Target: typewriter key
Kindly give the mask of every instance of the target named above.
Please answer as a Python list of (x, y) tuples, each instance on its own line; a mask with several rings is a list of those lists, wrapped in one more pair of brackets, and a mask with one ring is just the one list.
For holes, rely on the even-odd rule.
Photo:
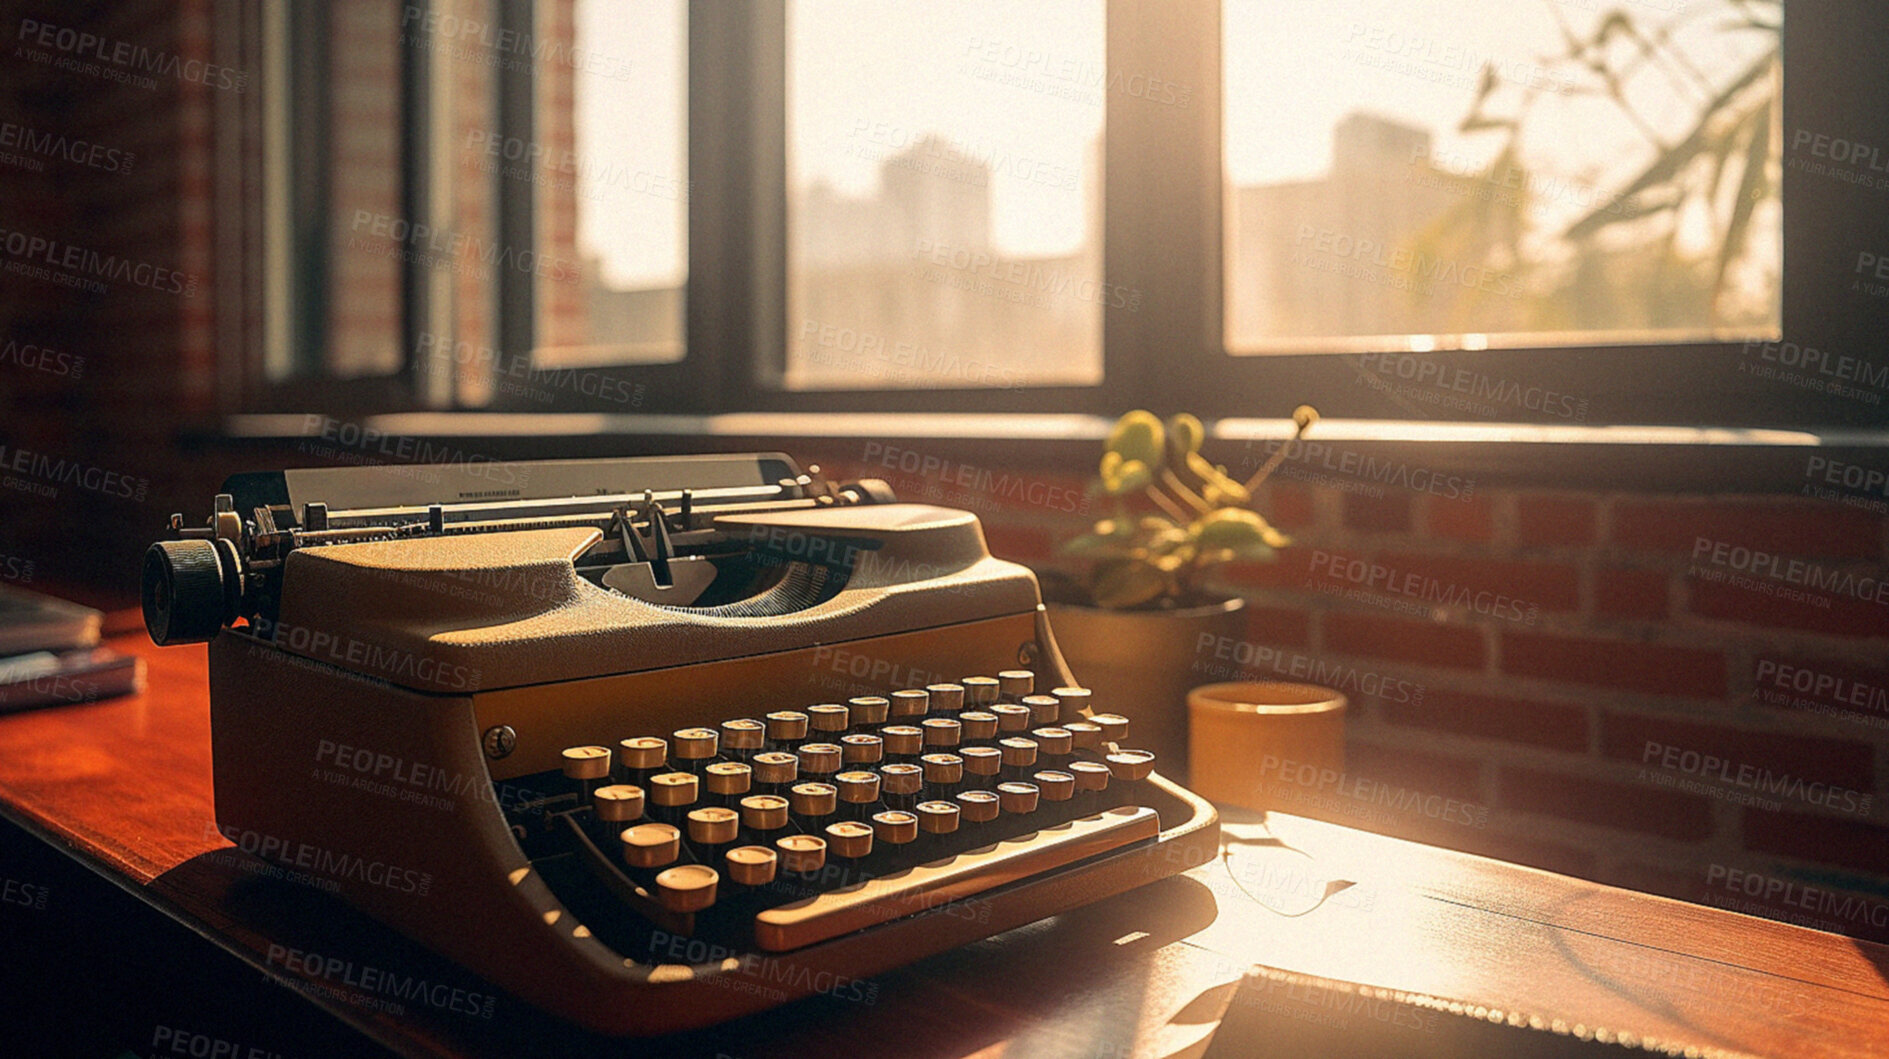
[(1100, 726), (1090, 721), (1067, 721), (1061, 726), (1072, 735), (1072, 746), (1075, 751), (1093, 754), (1099, 753), (1102, 741), (1102, 730)]
[(842, 747), (832, 743), (805, 743), (798, 750), (798, 770), (801, 777), (808, 781), (823, 782), (840, 770), (842, 762)]
[(779, 838), (773, 845), (780, 858), (780, 871), (803, 877), (817, 875), (825, 865), (827, 845), (823, 837), (813, 835), (796, 835)]
[(703, 782), (713, 804), (731, 808), (738, 805), (740, 800), (750, 792), (752, 785), (752, 771), (750, 766), (739, 762), (720, 761), (708, 765), (704, 770)]
[(924, 773), (920, 765), (906, 763), (883, 765), (880, 769), (882, 799), (887, 809), (907, 810), (919, 800), (923, 789)]
[(671, 825), (658, 823), (643, 823), (624, 829), (620, 835), (622, 857), (629, 868), (648, 871), (665, 867), (677, 861), (681, 846), (681, 835), (679, 829)]
[(703, 727), (689, 727), (672, 732), (671, 756), (672, 766), (678, 771), (685, 771), (700, 775), (705, 766), (717, 759), (719, 744), (719, 733), (714, 729)]
[(924, 746), (933, 749), (944, 749), (955, 748), (961, 742), (962, 726), (958, 720), (945, 717), (931, 717), (922, 721), (920, 726), (924, 736)]
[(1012, 781), (999, 784), (997, 790), (1000, 805), (1003, 812), (1010, 814), (1024, 815), (1032, 813), (1037, 809), (1040, 795), (1039, 789), (1034, 783)]
[(750, 795), (741, 799), (740, 806), (743, 833), (746, 840), (754, 844), (769, 845), (775, 839), (784, 835), (789, 823), (790, 802), (787, 798), (771, 795)]
[(998, 673), (999, 694), (1002, 701), (1015, 703), (1032, 694), (1034, 690), (1034, 672), (1027, 670), (1005, 670)]
[(846, 816), (849, 820), (858, 821), (868, 819), (878, 806), (881, 792), (881, 778), (880, 773), (860, 770), (839, 773), (834, 780), (840, 802), (846, 806)]
[(959, 755), (950, 753), (927, 753), (920, 759), (924, 774), (925, 793), (932, 799), (950, 798), (958, 790), (964, 779), (964, 760)]
[(986, 676), (972, 676), (963, 678), (960, 682), (965, 691), (965, 701), (968, 706), (979, 709), (983, 709), (998, 701), (1000, 692), (1000, 681)]
[(997, 826), (994, 822), (999, 817), (1000, 801), (997, 793), (986, 790), (961, 791), (953, 798), (960, 810), (960, 831), (962, 838), (959, 848), (971, 848), (987, 844), (999, 837), (996, 831)]
[(669, 912), (686, 913), (702, 911), (715, 904), (720, 874), (713, 868), (698, 863), (669, 868), (655, 877), (656, 898)]
[(999, 703), (988, 708), (988, 712), (998, 717), (998, 730), (1001, 735), (1015, 735), (1027, 732), (1031, 725), (1032, 714), (1029, 707), (1014, 703)]
[(760, 845), (749, 845), (732, 848), (725, 855), (726, 873), (731, 882), (744, 888), (756, 888), (766, 886), (775, 880), (780, 858), (773, 849)]
[(819, 782), (808, 782), (794, 785), (788, 796), (794, 827), (803, 833), (822, 834), (826, 825), (839, 819), (839, 790), (833, 783)]
[(1054, 726), (1060, 718), (1062, 709), (1061, 704), (1054, 696), (1044, 695), (1031, 695), (1023, 698), (1020, 703), (1030, 708), (1032, 724), (1038, 726)]
[(644, 814), (645, 794), (642, 788), (626, 784), (614, 784), (597, 788), (593, 793), (593, 808), (596, 820), (603, 824), (624, 825), (639, 818)]
[(1073, 778), (1076, 793), (1073, 799), (1072, 812), (1074, 817), (1087, 817), (1104, 810), (1111, 774), (1107, 765), (1100, 762), (1077, 760), (1068, 764), (1065, 769)]
[(609, 774), (610, 752), (607, 748), (599, 746), (581, 746), (568, 748), (562, 751), (562, 773), (568, 778), (580, 781), (592, 781), (607, 778)]
[(887, 810), (875, 814), (871, 820), (876, 844), (890, 852), (896, 852), (916, 840), (919, 833), (918, 818), (914, 812), (898, 810)]
[(1134, 749), (1128, 749), (1108, 754), (1106, 760), (1112, 775), (1116, 781), (1133, 782), (1145, 778), (1152, 770), (1154, 755), (1149, 751)]
[(874, 830), (868, 824), (855, 821), (843, 821), (828, 825), (824, 831), (829, 858), (848, 868), (856, 868), (862, 860), (869, 856), (873, 848)]
[(812, 705), (805, 710), (810, 722), (810, 730), (823, 739), (837, 738), (847, 732), (851, 723), (850, 710), (847, 706), (835, 703)]
[(687, 814), (687, 831), (690, 849), (697, 863), (711, 865), (719, 861), (723, 852), (734, 844), (739, 836), (739, 813), (724, 807), (705, 807), (692, 810)]
[(808, 735), (809, 715), (797, 711), (783, 710), (768, 713), (765, 718), (766, 724), (767, 743), (770, 750), (792, 752)]
[(769, 751), (755, 755), (752, 761), (753, 776), (760, 793), (783, 794), (797, 781), (799, 758), (791, 752)]
[(1129, 725), (1129, 719), (1119, 714), (1106, 713), (1093, 715), (1090, 720), (1102, 730), (1102, 738), (1107, 742), (1120, 743), (1126, 736)]
[(883, 740), (879, 735), (856, 733), (841, 738), (842, 764), (848, 766), (868, 766), (880, 763), (884, 753)]
[(1032, 774), (1030, 780), (1039, 790), (1039, 826), (1054, 826), (1073, 818), (1074, 803), (1073, 799), (1075, 782), (1072, 774), (1058, 770), (1040, 770)]
[(1088, 689), (1071, 686), (1054, 688), (1051, 693), (1058, 701), (1060, 706), (1059, 717), (1060, 722), (1068, 722), (1085, 719), (1085, 715), (1092, 703), (1092, 692)]
[(1039, 756), (1045, 765), (1054, 769), (1062, 769), (1067, 763), (1073, 752), (1073, 736), (1067, 729), (1056, 727), (1040, 727), (1031, 731), (1030, 736), (1038, 744)]
[(1074, 776), (1070, 773), (1058, 770), (1039, 770), (1032, 775), (1031, 780), (1038, 788), (1043, 800), (1051, 802), (1066, 802), (1073, 797), (1075, 786)]
[(852, 728), (856, 731), (863, 731), (870, 727), (884, 724), (889, 714), (889, 699), (877, 696), (863, 696), (849, 699), (847, 704), (851, 711)]
[(893, 692), (889, 697), (890, 703), (889, 718), (894, 721), (909, 723), (926, 715), (929, 709), (929, 693), (922, 689), (906, 689)]
[(950, 683), (938, 683), (926, 686), (929, 699), (929, 706), (932, 711), (955, 714), (964, 707), (965, 690), (961, 685)]
[(696, 776), (685, 772), (667, 772), (651, 777), (647, 791), (648, 800), (652, 808), (650, 814), (657, 822), (680, 826), (683, 822), (689, 809), (694, 807), (698, 797), (699, 781)]
[(723, 752), (732, 759), (746, 763), (765, 746), (766, 730), (762, 722), (752, 719), (733, 719), (722, 723), (720, 727), (720, 741)]
[(1022, 737), (1011, 737), (1000, 740), (999, 745), (1004, 776), (1014, 780), (1023, 780), (1036, 765), (1038, 745), (1034, 740)]
[(625, 782), (648, 788), (649, 779), (666, 768), (667, 742), (662, 738), (645, 736), (625, 739), (618, 744), (617, 753), (618, 767)]
[(998, 780), (1002, 765), (1002, 752), (995, 747), (983, 746), (962, 747), (958, 755), (964, 763), (964, 787), (971, 789), (991, 789)]
[(924, 739), (924, 731), (920, 727), (909, 725), (888, 725), (880, 731), (886, 757), (894, 762), (907, 763), (914, 760), (923, 753)]
[(958, 830), (961, 812), (960, 806), (957, 802), (949, 800), (932, 800), (919, 803), (914, 811), (918, 819), (920, 830), (929, 835), (950, 835)]
[(1114, 805), (1131, 804), (1144, 804), (1143, 782), (1152, 770), (1155, 756), (1152, 752), (1136, 749), (1129, 749), (1110, 753), (1105, 757), (1113, 780), (1111, 786), (1115, 793), (1110, 800)]
[(987, 745), (996, 738), (998, 727), (998, 717), (993, 713), (983, 710), (966, 710), (959, 715), (961, 730), (961, 742), (966, 745)]

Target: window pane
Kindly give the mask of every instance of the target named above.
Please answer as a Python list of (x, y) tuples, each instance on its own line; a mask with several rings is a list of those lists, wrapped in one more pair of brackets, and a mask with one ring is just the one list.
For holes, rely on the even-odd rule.
[(1103, 4), (1098, 0), (1027, 4), (966, 0), (948, 4), (844, 0), (795, 0), (788, 22), (789, 298), (785, 378), (788, 388), (935, 388), (1097, 383), (1101, 376), (1101, 143), (1105, 87)]
[(273, 6), (263, 12), (274, 49), (263, 103), (269, 110), (268, 176), (271, 253), (277, 256), (268, 278), (272, 320), (264, 363), (271, 382), (300, 377), (348, 378), (392, 375), (403, 367), (400, 326), (407, 226), (399, 161), (403, 143), (401, 8), (367, 0)]
[(540, 271), (534, 366), (553, 367), (676, 361), (683, 356), (683, 290), (687, 273), (686, 58), (686, 5), (684, 0), (545, 0), (539, 4), (539, 27), (548, 42), (569, 42), (564, 50), (547, 49), (537, 66), (537, 235), (546, 263), (571, 262), (573, 267)]
[(1226, 334), (1234, 353), (1359, 347), (1358, 336), (1403, 336), (1391, 348), (1476, 347), (1496, 343), (1731, 339), (1776, 333), (1780, 321), (1779, 0), (1640, 0), (1636, 3), (1487, 0), (1228, 0), (1225, 6)]

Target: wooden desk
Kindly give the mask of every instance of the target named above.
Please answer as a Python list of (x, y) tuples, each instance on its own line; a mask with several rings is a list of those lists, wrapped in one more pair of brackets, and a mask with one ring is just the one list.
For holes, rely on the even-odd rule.
[[(151, 690), (139, 697), (0, 717), (0, 814), (199, 934), (374, 1041), (402, 1055), (644, 1054), (1004, 1056), (1251, 1055), (1263, 1040), (1269, 1054), (1588, 1053), (1592, 1035), (1719, 1055), (1865, 1056), (1889, 1053), (1889, 948), (1283, 815), (1229, 824), (1225, 859), (1106, 902), (926, 960), (837, 995), (820, 996), (700, 1033), (654, 1042), (596, 1040), (555, 1022), (312, 889), (271, 875), (214, 833), (204, 649), (154, 649), (140, 636), (119, 636), (114, 645), (148, 658)], [(390, 1005), (371, 982), (390, 971), (443, 986), (432, 997)], [(1487, 1020), (1515, 1019), (1564, 1030), (1527, 1035), (1491, 1029)], [(1324, 989), (1306, 975), (1372, 987)]]

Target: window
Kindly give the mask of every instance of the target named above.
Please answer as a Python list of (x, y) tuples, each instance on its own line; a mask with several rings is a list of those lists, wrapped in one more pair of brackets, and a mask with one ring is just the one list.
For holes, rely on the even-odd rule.
[(1781, 5), (1773, 0), (1657, 0), (1636, 4), (1360, 0), (1324, 6), (1230, 0), (1225, 4), (1226, 334), (1229, 349), (1256, 354), (1308, 348), (1419, 349), (1593, 341), (1684, 342), (1777, 335), (1781, 252), (1779, 66)]
[[(1876, 172), (1854, 159), (1889, 141), (1870, 43), (1884, 10), (1846, 1), (1841, 19), (1803, 16), (1782, 36), (1778, 0), (1479, 1), (1474, 12), (1433, 0), (1068, 0), (1052, 4), (711, 3), (700, 0), (427, 0), (387, 13), (350, 1), (282, 6), (285, 42), (352, 34), (348, 54), (284, 46), (279, 89), (265, 107), (278, 148), (270, 246), (279, 247), (270, 373), (273, 407), (304, 409), (311, 391), (354, 413), (431, 407), (542, 411), (1116, 411), (1137, 404), (1222, 416), (1279, 416), (1305, 401), (1332, 417), (1556, 423), (1875, 424), (1889, 398), (1889, 370), (1869, 343), (1880, 330), (1880, 277), (1854, 274), (1858, 260), (1889, 257)], [(1434, 378), (1522, 382), (1576, 399), (1577, 417), (1524, 401), (1465, 403), (1405, 385), (1404, 370)], [(1758, 364), (1782, 347), (1863, 365), (1864, 394)]]
[(684, 355), (683, 298), (687, 275), (686, 8), (682, 0), (643, 0), (629, 5), (601, 0), (564, 0), (539, 5), (539, 32), (546, 41), (569, 41), (572, 61), (535, 65), (536, 141), (529, 144), (512, 139), (513, 154), (534, 160), (536, 234), (545, 258), (573, 265), (539, 277), (532, 364), (547, 369), (677, 361)]
[(1103, 5), (1097, 0), (1021, 5), (991, 0), (946, 5), (855, 0), (797, 0), (790, 8), (787, 33), (789, 304), (784, 385), (797, 389), (1094, 385), (1102, 375), (1101, 142), (1103, 127)]

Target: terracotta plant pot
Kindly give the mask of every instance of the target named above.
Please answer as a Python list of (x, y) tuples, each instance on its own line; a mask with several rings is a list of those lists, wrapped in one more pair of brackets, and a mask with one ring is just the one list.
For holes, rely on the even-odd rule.
[(1156, 754), (1156, 770), (1185, 784), (1188, 774), (1188, 692), (1205, 681), (1197, 667), (1204, 657), (1199, 650), (1202, 634), (1238, 638), (1244, 634), (1244, 599), (1235, 598), (1203, 606), (1153, 611), (1118, 611), (1055, 601), (1070, 596), (1065, 583), (1049, 576), (1043, 579), (1051, 629), (1074, 678), (1092, 691), (1095, 711), (1120, 713), (1131, 721), (1126, 743)]

